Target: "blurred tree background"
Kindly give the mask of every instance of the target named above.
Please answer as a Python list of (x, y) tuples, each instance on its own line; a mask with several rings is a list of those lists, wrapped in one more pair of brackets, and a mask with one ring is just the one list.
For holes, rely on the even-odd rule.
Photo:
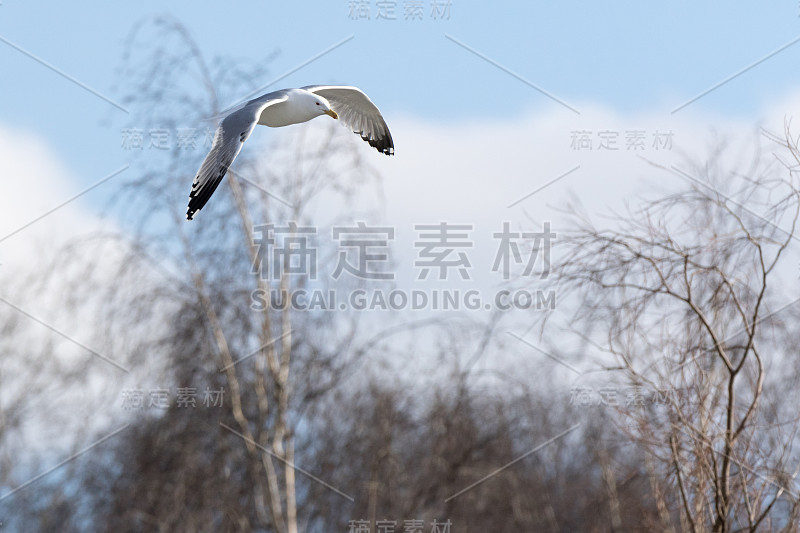
[[(537, 314), (536, 325), (551, 355), (632, 394), (615, 402), (587, 400), (554, 363), (529, 374), (513, 364), (502, 370), (477, 370), (473, 361), (510, 352), (513, 340), (499, 332), (503, 317), (406, 320), (397, 316), (376, 320), (367, 313), (252, 308), (254, 291), (351, 290), (362, 286), (346, 279), (265, 273), (262, 224), (313, 226), (324, 236), (334, 225), (381, 217), (381, 178), (359, 145), (333, 122), (324, 136), (300, 128), (283, 131), (262, 155), (252, 139), (210, 204), (191, 224), (183, 219), (190, 184), (206, 146), (178, 148), (138, 161), (136, 176), (119, 189), (109, 208), (127, 221), (125, 230), (93, 234), (65, 249), (51, 275), (17, 289), (18, 301), (58, 291), (59, 304), (76, 310), (76, 319), (93, 324), (88, 347), (67, 346), (67, 359), (50, 356), (70, 342), (36, 334), (15, 309), (4, 307), (0, 343), (0, 520), (9, 531), (257, 531), (281, 533), (343, 531), (799, 531), (798, 483), (797, 312), (781, 309), (783, 252), (794, 238), (800, 204), (795, 173), (800, 151), (789, 130), (757, 151), (734, 178), (721, 170), (722, 150), (690, 171), (686, 188), (643, 204), (602, 229), (573, 209), (570, 230), (559, 235), (550, 282), (559, 295), (559, 307), (572, 312), (566, 325)], [(213, 121), (230, 101), (260, 90), (271, 59), (204, 58), (184, 28), (167, 17), (139, 23), (130, 36), (123, 77), (139, 81), (126, 89), (137, 123), (170, 131)], [(397, 373), (392, 369), (418, 357), (434, 362), (434, 374)], [(173, 397), (163, 408), (153, 408), (154, 397), (133, 398), (132, 391), (156, 389)], [(316, 247), (320, 263), (335, 264), (338, 250), (322, 241)], [(28, 412), (45, 412), (38, 429), (25, 426)], [(81, 430), (65, 425), (67, 414), (85, 420)], [(57, 469), (45, 449), (69, 459)], [(113, 269), (97, 270), (97, 256), (109, 258)], [(601, 355), (589, 361), (575, 355), (588, 350)], [(64, 397), (61, 410), (51, 408), (55, 397)]]

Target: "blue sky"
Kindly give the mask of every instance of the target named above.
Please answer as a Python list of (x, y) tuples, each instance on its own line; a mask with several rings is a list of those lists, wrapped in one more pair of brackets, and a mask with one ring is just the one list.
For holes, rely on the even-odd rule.
[[(292, 2), (251, 1), (235, 3), (157, 2), (30, 2), (3, 0), (0, 6), (0, 36), (112, 99), (121, 98), (118, 68), (132, 23), (155, 14), (170, 14), (185, 24), (206, 55), (257, 58), (279, 51), (264, 84), (352, 34), (353, 40), (284, 79), (273, 88), (319, 83), (348, 83), (365, 88), (389, 119), (401, 116), (434, 123), (464, 124), (489, 120), (512, 120), (522, 112), (546, 112), (560, 105), (446, 38), (446, 33), (579, 109), (590, 104), (621, 112), (663, 114), (799, 36), (798, 2), (658, 2), (534, 2), (502, 3), (450, 0), (449, 19), (432, 18), (432, 0), (423, 0), (422, 20), (405, 20), (406, 0), (395, 1), (396, 20), (376, 20), (378, 0), (367, 1), (371, 19), (352, 19), (351, 0)], [(121, 149), (120, 129), (131, 118), (94, 95), (0, 41), (1, 89), (0, 126), (42, 136), (82, 186), (89, 185), (128, 162), (130, 154)], [(786, 96), (797, 88), (800, 43), (794, 44), (679, 112), (751, 117), (775, 99)]]

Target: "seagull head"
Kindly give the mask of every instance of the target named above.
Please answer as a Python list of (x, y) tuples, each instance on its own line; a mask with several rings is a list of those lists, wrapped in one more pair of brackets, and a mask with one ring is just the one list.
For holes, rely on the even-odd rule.
[(313, 97), (309, 101), (309, 105), (314, 107), (320, 115), (324, 114), (329, 116), (334, 119), (338, 119), (338, 114), (332, 110), (329, 102), (325, 99), (319, 96), (309, 93)]

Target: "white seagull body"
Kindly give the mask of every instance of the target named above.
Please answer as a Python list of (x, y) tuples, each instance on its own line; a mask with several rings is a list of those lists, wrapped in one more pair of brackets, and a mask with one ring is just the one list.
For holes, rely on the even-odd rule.
[(248, 102), (225, 117), (217, 129), (210, 151), (204, 160), (193, 182), (188, 205), (187, 219), (191, 220), (196, 212), (204, 206), (219, 184), (243, 145), (257, 124), (273, 127), (280, 127), (304, 122), (325, 114), (339, 120), (380, 152), (391, 156), (394, 152), (394, 144), (388, 128), (378, 109), (364, 92), (355, 87), (318, 85), (294, 89), (285, 89), (269, 93)]

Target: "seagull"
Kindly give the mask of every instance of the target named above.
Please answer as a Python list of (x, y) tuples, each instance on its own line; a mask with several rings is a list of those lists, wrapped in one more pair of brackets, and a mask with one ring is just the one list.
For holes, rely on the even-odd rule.
[(319, 116), (326, 115), (339, 120), (381, 153), (388, 155), (394, 155), (394, 146), (391, 134), (379, 110), (366, 94), (356, 87), (346, 86), (313, 85), (300, 88), (283, 89), (269, 93), (249, 101), (223, 119), (216, 131), (210, 151), (204, 160), (193, 182), (188, 203), (187, 220), (191, 220), (198, 210), (203, 208), (223, 178), (228, 169), (257, 124), (273, 127), (280, 127), (305, 122)]

